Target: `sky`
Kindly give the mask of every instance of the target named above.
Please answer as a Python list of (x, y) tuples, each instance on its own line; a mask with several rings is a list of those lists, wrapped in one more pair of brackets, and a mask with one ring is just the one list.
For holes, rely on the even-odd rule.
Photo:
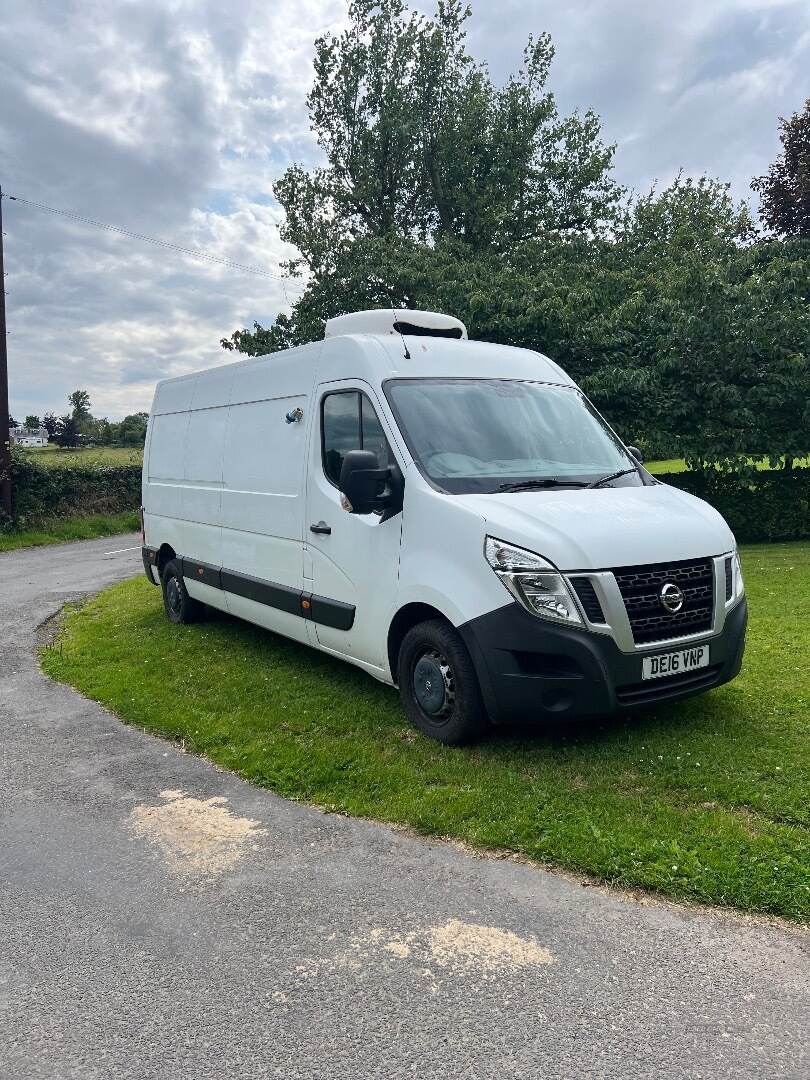
[[(315, 37), (342, 27), (348, 5), (342, 0), (96, 0), (4, 0), (0, 54), (0, 184), (7, 193), (278, 274), (280, 262), (292, 253), (277, 235), (282, 212), (272, 197), (272, 183), (294, 160), (312, 168), (319, 160), (305, 108)], [(557, 48), (550, 84), (562, 113), (591, 107), (601, 116), (605, 140), (616, 143), (616, 179), (637, 191), (668, 183), (679, 170), (726, 180), (737, 198), (750, 198), (749, 179), (764, 172), (779, 150), (777, 120), (801, 108), (810, 93), (810, 2), (804, 0), (567, 0), (474, 0), (468, 47), (500, 83), (517, 67), (528, 34), (549, 31)], [(79, 387), (90, 391), (94, 415), (115, 418), (149, 408), (156, 380), (228, 361), (218, 342), (237, 328), (271, 322), (300, 293), (300, 284), (212, 264), (3, 199), (11, 410), (13, 417), (67, 411), (67, 394)], [(420, 0), (412, 6), (429, 13), (433, 4)]]

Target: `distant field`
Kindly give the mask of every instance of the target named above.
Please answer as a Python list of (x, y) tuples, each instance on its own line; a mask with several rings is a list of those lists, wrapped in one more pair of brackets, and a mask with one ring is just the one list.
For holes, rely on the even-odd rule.
[[(53, 445), (40, 448), (31, 448), (25, 451), (41, 464), (50, 466), (135, 464), (140, 466), (143, 456), (142, 450), (133, 448), (101, 447), (72, 450), (65, 450)], [(686, 465), (684, 459), (668, 459), (644, 463), (645, 467), (654, 474), (675, 473), (686, 471)], [(810, 466), (810, 458), (795, 462), (797, 466)], [(769, 467), (766, 461), (759, 463), (758, 468), (765, 469)]]
[(72, 450), (60, 448), (54, 444), (39, 448), (29, 448), (25, 452), (39, 464), (47, 466), (84, 466), (96, 464), (105, 465), (117, 465), (142, 464), (142, 449), (122, 447), (97, 447)]
[[(652, 474), (677, 473), (687, 471), (686, 462), (682, 459), (669, 459), (657, 461), (646, 462), (645, 466)], [(798, 467), (806, 467), (810, 466), (810, 458), (798, 459), (793, 463)], [(762, 460), (757, 463), (757, 469), (764, 470), (770, 468), (769, 464), (766, 460)]]
[(669, 459), (659, 461), (645, 462), (645, 466), (652, 474), (675, 473), (686, 471), (686, 465), (684, 459)]

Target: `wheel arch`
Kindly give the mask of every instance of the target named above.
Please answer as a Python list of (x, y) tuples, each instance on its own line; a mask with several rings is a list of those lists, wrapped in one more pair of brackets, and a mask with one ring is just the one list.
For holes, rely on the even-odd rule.
[(176, 552), (169, 544), (165, 543), (159, 547), (157, 554), (156, 561), (160, 578), (162, 579), (164, 569), (168, 562), (177, 558)]
[(394, 685), (398, 685), (398, 658), (400, 649), (405, 636), (412, 627), (425, 621), (438, 619), (452, 626), (452, 621), (441, 611), (432, 605), (422, 602), (411, 602), (406, 604), (397, 611), (389, 627), (387, 643), (387, 654), (391, 675)]

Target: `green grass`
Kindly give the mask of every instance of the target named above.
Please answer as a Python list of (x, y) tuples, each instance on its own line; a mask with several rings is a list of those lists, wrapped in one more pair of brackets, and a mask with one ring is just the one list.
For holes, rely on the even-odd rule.
[(645, 467), (653, 474), (675, 473), (686, 471), (686, 462), (682, 459), (668, 459), (666, 460), (654, 461), (645, 463)]
[(28, 448), (23, 451), (39, 464), (46, 466), (71, 466), (116, 465), (142, 465), (143, 451), (138, 448), (116, 447), (96, 447), (77, 449), (63, 449), (52, 443), (45, 447)]
[(0, 532), (0, 552), (15, 550), (23, 548), (98, 538), (128, 532), (137, 531), (140, 527), (138, 512), (127, 511), (118, 514), (102, 515), (92, 515), (43, 521), (37, 528), (15, 532)]
[[(676, 473), (687, 471), (687, 467), (684, 459), (668, 459), (645, 463), (645, 467), (653, 474)], [(770, 465), (767, 460), (763, 459), (756, 462), (756, 466), (758, 470), (766, 470), (770, 469)], [(798, 467), (805, 467), (810, 466), (810, 458), (798, 459), (793, 463)]]
[(750, 547), (743, 552), (752, 616), (744, 673), (734, 682), (710, 694), (633, 718), (534, 732), (508, 730), (473, 748), (451, 749), (429, 741), (407, 726), (395, 692), (345, 664), (228, 617), (178, 628), (165, 621), (159, 591), (140, 579), (116, 586), (66, 616), (62, 636), (41, 656), (45, 671), (106, 705), (127, 721), (168, 737), (273, 791), (332, 810), (408, 825), (425, 834), (455, 837), (483, 848), (501, 849), (582, 872), (621, 886), (641, 887), (674, 897), (802, 918), (810, 912), (810, 806), (808, 778), (810, 601), (810, 544)]

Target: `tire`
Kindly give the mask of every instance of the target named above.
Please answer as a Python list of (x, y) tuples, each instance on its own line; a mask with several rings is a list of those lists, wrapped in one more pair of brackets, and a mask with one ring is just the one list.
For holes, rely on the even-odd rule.
[(171, 560), (165, 566), (162, 575), (162, 590), (165, 614), (171, 623), (178, 624), (186, 624), (198, 621), (204, 613), (204, 605), (198, 601), (189, 596), (183, 578), (181, 566), (178, 560)]
[(471, 658), (461, 638), (451, 626), (439, 620), (430, 620), (416, 625), (407, 632), (400, 648), (398, 662), (398, 676), (401, 699), (409, 721), (423, 733), (447, 745), (457, 746), (467, 744), (481, 738), (487, 731), (490, 725)]

